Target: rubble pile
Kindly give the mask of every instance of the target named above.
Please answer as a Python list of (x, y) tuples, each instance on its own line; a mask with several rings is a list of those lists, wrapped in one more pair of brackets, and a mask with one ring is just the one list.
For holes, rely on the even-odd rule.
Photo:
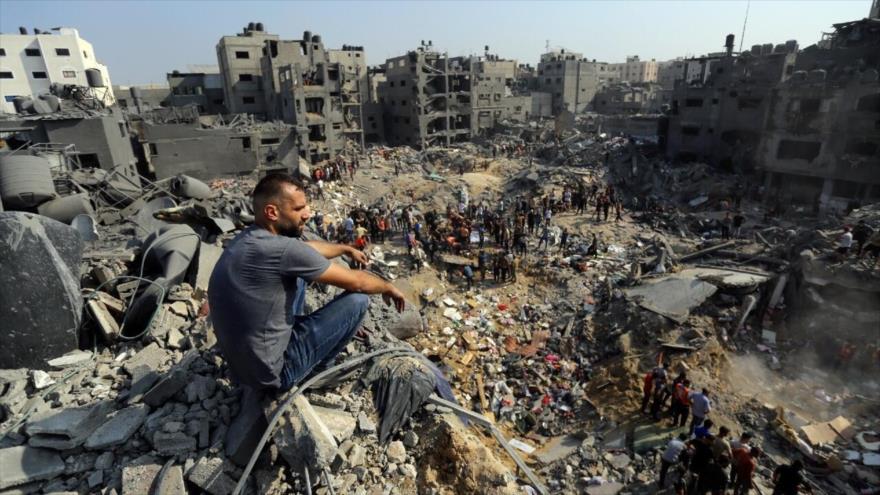
[[(653, 418), (640, 413), (645, 374), (666, 362), (671, 376), (688, 376), (692, 390), (711, 390), (714, 427), (727, 426), (735, 437), (748, 430), (764, 452), (754, 482), (762, 493), (770, 493), (774, 468), (802, 458), (810, 485), (827, 493), (874, 493), (878, 488), (877, 381), (866, 371), (875, 370), (878, 274), (873, 258), (836, 254), (842, 224), (880, 230), (877, 205), (856, 209), (845, 218), (809, 219), (777, 214), (754, 200), (748, 174), (723, 174), (702, 164), (673, 167), (655, 158), (648, 143), (596, 133), (579, 122), (566, 131), (549, 122), (505, 126), (480, 141), (446, 148), (375, 147), (356, 157), (350, 148), (334, 180), (308, 183), (313, 218), (307, 236), (353, 243), (355, 224), (370, 233), (361, 246), (371, 261), (367, 269), (397, 285), (410, 302), (401, 315), (376, 299), (359, 331), (330, 370), (311, 376), (308, 389), (272, 397), (234, 384), (216, 343), (207, 298), (209, 276), (226, 243), (254, 220), (248, 196), (258, 177), (220, 178), (206, 183), (183, 175), (123, 191), (82, 170), (59, 172), (44, 202), (84, 195), (91, 210), (75, 215), (51, 214), (34, 204), (0, 214), (0, 246), (2, 291), (4, 334), (0, 380), (0, 489), (20, 492), (187, 493), (271, 493), (589, 493), (656, 493), (661, 451), (670, 439), (690, 430), (669, 425), (664, 409)], [(336, 296), (336, 288), (310, 286), (305, 307), (315, 309)], [(610, 195), (618, 211), (599, 217), (601, 196)], [(541, 211), (534, 228), (524, 226), (525, 211)], [(389, 220), (389, 229), (369, 231), (378, 217)], [(590, 195), (581, 212), (571, 197)], [(734, 229), (727, 219), (732, 211), (743, 216)]]

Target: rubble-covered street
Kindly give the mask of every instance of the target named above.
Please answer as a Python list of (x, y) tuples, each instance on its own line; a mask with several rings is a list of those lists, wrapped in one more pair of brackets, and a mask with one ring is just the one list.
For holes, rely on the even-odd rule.
[[(797, 4), (801, 15), (779, 16), (780, 2), (689, 2), (685, 9), (660, 2), (468, 3), (471, 14), (444, 2), (254, 2), (246, 6), (273, 23), (247, 21), (234, 33), (219, 31), (221, 17), (242, 18), (239, 3), (61, 2), (0, 0), (0, 495), (263, 495), (649, 495), (880, 495), (880, 0)], [(470, 25), (486, 5), (510, 19)], [(489, 44), (502, 43), (515, 56), (531, 53), (536, 63), (499, 56)], [(151, 78), (161, 53), (163, 83), (127, 85), (136, 78)], [(341, 38), (383, 36), (368, 50)], [(558, 45), (564, 40), (590, 49), (584, 54)], [(78, 27), (26, 28), (57, 21)], [(327, 29), (328, 39), (306, 27), (305, 21)], [(609, 18), (626, 19), (607, 36)], [(124, 11), (126, 37), (114, 34)]]
[[(406, 292), (409, 308), (400, 315), (375, 300), (357, 338), (347, 346), (338, 363), (381, 350), (415, 351), (414, 367), (433, 365), (448, 380), (454, 401), (478, 420), (429, 397), (389, 432), (376, 387), (382, 354), (311, 387), (293, 401), (294, 417), (282, 419), (242, 485), (245, 492), (266, 493), (304, 491), (306, 469), (320, 493), (654, 493), (661, 448), (684, 429), (672, 426), (663, 404), (655, 420), (640, 411), (644, 375), (665, 361), (670, 377), (686, 372), (692, 390), (709, 390), (714, 424), (729, 427), (733, 439), (748, 430), (764, 451), (755, 486), (769, 494), (773, 469), (797, 457), (806, 459), (808, 483), (827, 493), (867, 493), (878, 486), (876, 305), (880, 276), (871, 258), (836, 259), (832, 242), (842, 222), (880, 224), (880, 209), (870, 206), (818, 223), (807, 218), (769, 216), (752, 195), (715, 186), (742, 182), (742, 176), (718, 176), (699, 165), (671, 170), (636, 142), (572, 130), (559, 142), (547, 141), (528, 159), (522, 138), (535, 126), (511, 125), (484, 143), (424, 150), (380, 147), (346, 161), (352, 171), (313, 192), (310, 234), (346, 240), (346, 219), (389, 219), (389, 230), (366, 234), (370, 268)], [(285, 396), (261, 402), (232, 382), (217, 347), (206, 297), (207, 279), (226, 241), (252, 220), (247, 198), (255, 179), (198, 180), (179, 177), (188, 187), (156, 186), (120, 210), (104, 200), (93, 215), (102, 221), (85, 231), (30, 212), (1, 213), (4, 286), (19, 288), (5, 297), (3, 320), (28, 331), (4, 336), (3, 352), (18, 368), (2, 370), (2, 488), (46, 492), (106, 490), (128, 493), (234, 492), (259, 437)], [(721, 240), (722, 213), (735, 199), (745, 218), (738, 230)], [(39, 323), (38, 316), (72, 323), (65, 342)], [(608, 194), (623, 206), (606, 218), (595, 210)], [(408, 254), (402, 223), (420, 232), (421, 242)], [(309, 288), (310, 308), (333, 296), (333, 289)], [(66, 176), (97, 199), (102, 189)], [(386, 380), (413, 380), (396, 374), (419, 373), (395, 367)], [(462, 267), (473, 266), (470, 290)], [(510, 265), (502, 254), (506, 245), (514, 256)], [(856, 348), (845, 360), (840, 345)]]

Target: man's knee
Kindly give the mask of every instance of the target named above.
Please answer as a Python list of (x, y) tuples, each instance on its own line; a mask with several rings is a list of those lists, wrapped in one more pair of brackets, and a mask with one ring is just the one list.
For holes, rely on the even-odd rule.
[(361, 293), (349, 293), (346, 298), (348, 304), (350, 304), (353, 310), (357, 311), (357, 313), (361, 315), (365, 314), (368, 308), (370, 303), (370, 299), (368, 295)]

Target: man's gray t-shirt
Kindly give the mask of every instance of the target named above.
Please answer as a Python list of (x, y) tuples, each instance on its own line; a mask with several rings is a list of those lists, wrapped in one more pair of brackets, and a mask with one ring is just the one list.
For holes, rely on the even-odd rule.
[(297, 277), (311, 282), (325, 272), (331, 262), (302, 240), (273, 234), (262, 228), (253, 226), (246, 229), (229, 242), (214, 269), (210, 279), (208, 296), (212, 321), (219, 345), (234, 377), (242, 383), (258, 388), (279, 387), (284, 352), (289, 342), (294, 321), (293, 303), (297, 287)]

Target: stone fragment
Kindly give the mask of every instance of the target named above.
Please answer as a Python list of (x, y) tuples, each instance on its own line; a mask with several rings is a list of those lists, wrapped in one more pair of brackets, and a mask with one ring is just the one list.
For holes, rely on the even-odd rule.
[(358, 444), (353, 444), (347, 455), (349, 463), (352, 467), (362, 466), (364, 464), (366, 453), (366, 449)]
[(97, 470), (91, 473), (87, 478), (87, 482), (90, 489), (93, 489), (102, 484), (104, 480), (103, 471)]
[(181, 349), (184, 345), (186, 341), (186, 337), (181, 331), (176, 328), (172, 328), (168, 331), (166, 344), (168, 348), (175, 349)]
[(32, 381), (35, 389), (40, 390), (48, 387), (55, 383), (49, 374), (44, 371), (40, 370), (32, 370), (31, 375)]
[(202, 458), (187, 474), (187, 479), (194, 484), (203, 490), (213, 495), (228, 495), (235, 489), (236, 482), (224, 472), (232, 468), (222, 458)]
[(35, 447), (47, 447), (62, 450), (72, 449), (82, 444), (96, 428), (103, 423), (107, 415), (114, 408), (111, 401), (102, 401), (90, 406), (50, 410), (33, 415), (26, 425), (25, 430), (30, 437), (29, 444)]
[(103, 470), (112, 468), (113, 464), (115, 460), (115, 457), (112, 451), (105, 451), (99, 455), (95, 460), (94, 469), (98, 469)]
[(392, 462), (397, 464), (401, 464), (405, 462), (407, 453), (405, 447), (401, 441), (394, 440), (396, 441), (391, 441), (386, 449), (386, 456), (389, 462)]
[(157, 431), (153, 436), (152, 445), (159, 455), (175, 455), (196, 450), (197, 443), (195, 438), (188, 436), (183, 432), (179, 432), (170, 433), (162, 431)]
[(202, 449), (208, 447), (210, 443), (210, 423), (207, 419), (203, 419), (199, 422), (198, 439), (198, 448)]
[(191, 404), (196, 402), (200, 402), (209, 398), (216, 392), (216, 380), (200, 375), (193, 375), (186, 387), (187, 402)]
[(571, 435), (555, 437), (549, 441), (546, 445), (539, 450), (536, 455), (539, 461), (545, 465), (551, 464), (567, 457), (577, 451), (581, 444), (581, 440)]
[(404, 435), (403, 440), (402, 440), (405, 447), (409, 448), (413, 448), (418, 444), (419, 438), (415, 432), (411, 431), (407, 431)]
[(186, 491), (184, 481), (182, 468), (179, 466), (171, 466), (165, 470), (161, 477), (154, 482), (155, 487), (153, 493), (156, 495), (185, 495)]
[(413, 464), (407, 463), (400, 466), (399, 469), (400, 474), (406, 477), (411, 478), (415, 478), (417, 475), (417, 469)]
[[(132, 377), (132, 381), (135, 382), (137, 378), (144, 375), (150, 371), (156, 371), (169, 359), (170, 354), (155, 343), (152, 343), (142, 349), (124, 363), (123, 367)], [(146, 370), (142, 369), (144, 366)]]
[(26, 446), (17, 446), (0, 449), (0, 490), (35, 481), (51, 479), (64, 473), (66, 466), (59, 454), (51, 450)]
[(117, 338), (119, 334), (120, 328), (119, 324), (113, 316), (105, 303), (96, 298), (87, 299), (86, 306), (97, 324), (97, 327), (102, 337), (109, 342), (114, 342)]
[(124, 444), (140, 427), (143, 423), (149, 411), (148, 405), (139, 404), (118, 411), (108, 420), (94, 431), (88, 438), (85, 443), (85, 447), (89, 449), (103, 449)]
[(318, 394), (311, 394), (308, 399), (313, 406), (318, 406), (333, 409), (345, 410), (346, 406), (345, 402), (341, 396), (337, 394), (329, 392)]
[(357, 422), (358, 420), (358, 429), (363, 433), (376, 433), (376, 425), (363, 410), (358, 415)]
[(154, 407), (159, 407), (174, 396), (180, 390), (186, 386), (188, 382), (188, 371), (178, 368), (171, 371), (164, 376), (147, 392), (143, 395), (142, 400), (145, 404)]
[(355, 418), (348, 413), (337, 409), (333, 409), (317, 406), (313, 406), (314, 410), (323, 423), (329, 428), (337, 442), (340, 443), (350, 438), (354, 432), (357, 425)]
[(78, 366), (90, 361), (92, 358), (92, 351), (87, 351), (77, 350), (54, 359), (47, 361), (48, 365), (58, 369), (63, 369)]
[(305, 465), (316, 472), (323, 466), (329, 466), (337, 452), (337, 446), (332, 433), (320, 419), (305, 396), (299, 395), (294, 400), (289, 414), (282, 418), (274, 436), (275, 443), (286, 462), (297, 472), (301, 472)]
[(136, 460), (134, 464), (125, 467), (122, 471), (122, 495), (151, 495), (151, 488), (162, 467), (158, 464), (156, 464), (154, 459), (148, 457)]

